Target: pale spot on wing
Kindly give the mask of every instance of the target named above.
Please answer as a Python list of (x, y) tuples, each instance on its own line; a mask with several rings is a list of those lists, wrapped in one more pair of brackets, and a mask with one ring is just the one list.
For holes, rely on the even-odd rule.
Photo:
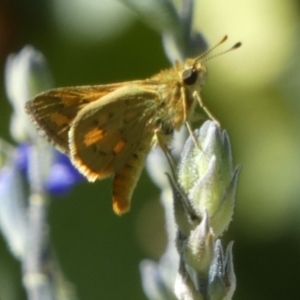
[(92, 129), (85, 134), (83, 138), (83, 141), (86, 146), (89, 146), (98, 142), (105, 136), (105, 131), (97, 127)]
[(122, 139), (115, 145), (115, 146), (113, 150), (113, 153), (116, 154), (120, 153), (124, 148), (126, 144), (126, 141)]
[(66, 116), (65, 115), (58, 112), (54, 112), (50, 114), (50, 118), (53, 123), (57, 126), (59, 127), (69, 123), (70, 121), (70, 119)]

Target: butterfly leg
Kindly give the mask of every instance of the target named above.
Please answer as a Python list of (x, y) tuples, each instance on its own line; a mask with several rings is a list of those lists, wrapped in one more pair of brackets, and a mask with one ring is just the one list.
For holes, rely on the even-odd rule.
[(193, 139), (198, 148), (201, 150), (201, 147), (194, 134), (191, 126), (188, 119), (187, 113), (186, 102), (185, 93), (183, 89), (181, 89), (181, 94), (182, 94), (181, 98), (184, 100), (182, 101), (183, 107), (183, 112), (184, 116), (183, 117), (185, 121), (185, 123), (190, 135)]
[(188, 130), (190, 135), (193, 139), (195, 143), (200, 150), (202, 149), (199, 143), (194, 134), (194, 132), (193, 132), (190, 124), (189, 121), (184, 122), (186, 123), (186, 126)]
[(198, 91), (194, 91), (193, 94), (193, 98), (198, 102), (200, 106), (209, 118), (218, 124), (219, 128), (220, 127), (220, 123), (219, 122), (211, 113), (204, 104)]
[(158, 132), (155, 132), (157, 142), (161, 149), (162, 149), (165, 156), (169, 164), (173, 177), (174, 178), (176, 178), (176, 166), (177, 164), (175, 159), (171, 152), (171, 151), (163, 140), (163, 139)]

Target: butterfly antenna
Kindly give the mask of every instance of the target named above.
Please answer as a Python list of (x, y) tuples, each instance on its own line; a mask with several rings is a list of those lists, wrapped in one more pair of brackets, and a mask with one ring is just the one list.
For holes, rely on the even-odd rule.
[(205, 62), (211, 59), (219, 56), (229, 52), (236, 49), (240, 48), (243, 45), (241, 44), (243, 43), (239, 42), (237, 43), (230, 48), (222, 52), (212, 56), (206, 58), (201, 61), (204, 62)]
[(195, 59), (197, 61), (204, 57), (215, 49), (220, 45), (224, 43), (227, 39), (229, 37), (226, 35), (225, 34), (222, 38), (216, 45), (202, 53), (200, 53), (202, 54)]

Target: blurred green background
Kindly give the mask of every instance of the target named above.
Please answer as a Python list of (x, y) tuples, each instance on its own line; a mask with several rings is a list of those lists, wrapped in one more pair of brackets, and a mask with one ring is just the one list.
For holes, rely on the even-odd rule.
[[(198, 2), (195, 14), (195, 25), (209, 41), (210, 45), (215, 44), (225, 33), (230, 36), (225, 49), (240, 40), (243, 44), (242, 48), (208, 62), (209, 79), (202, 94), (205, 103), (228, 132), (231, 139), (234, 161), (242, 166), (238, 188), (236, 209), (233, 221), (224, 237), (224, 241), (234, 240), (234, 261), (237, 280), (235, 299), (273, 299), (300, 299), (300, 128), (300, 3), (296, 0), (226, 0), (203, 0)], [(110, 0), (47, 0), (0, 0), (0, 67), (2, 71), (8, 54), (19, 51), (25, 44), (30, 44), (45, 54), (55, 80), (55, 86), (66, 86), (107, 83), (145, 78), (170, 65), (163, 53), (160, 36), (142, 23), (128, 10)], [(158, 259), (163, 252), (165, 243), (163, 212), (159, 202), (159, 191), (144, 172), (135, 192), (131, 212), (121, 218), (114, 215), (111, 208), (110, 179), (92, 184), (84, 183), (78, 186), (66, 197), (53, 200), (50, 207), (50, 233), (53, 246), (65, 275), (76, 287), (80, 300), (109, 299), (146, 299), (142, 291), (138, 265), (142, 258)], [(0, 300), (19, 300), (26, 299), (21, 283), (20, 266), (10, 254), (3, 239), (0, 239)], [(4, 73), (0, 71), (0, 135), (10, 142), (9, 123), (11, 108), (4, 93)]]

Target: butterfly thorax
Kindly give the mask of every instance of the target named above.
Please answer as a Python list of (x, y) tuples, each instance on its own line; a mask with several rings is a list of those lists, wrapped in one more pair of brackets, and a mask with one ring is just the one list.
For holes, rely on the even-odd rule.
[(177, 72), (173, 69), (168, 69), (162, 71), (151, 78), (150, 78), (148, 82), (154, 84), (157, 95), (155, 113), (152, 121), (159, 133), (169, 135), (167, 134), (172, 134), (174, 129), (177, 130), (181, 127), (184, 118), (182, 100), (182, 85), (178, 76)]
[(195, 99), (193, 95), (194, 92), (199, 92), (202, 86), (204, 85), (207, 73), (205, 66), (200, 62), (195, 63), (195, 60), (189, 59), (184, 64), (176, 63), (175, 68), (163, 70), (148, 80), (156, 85), (156, 91), (158, 94), (157, 104), (154, 123), (157, 125), (157, 129), (161, 131), (162, 134), (171, 134), (175, 128), (175, 130), (179, 130), (183, 123), (188, 120), (194, 109), (195, 103)]

